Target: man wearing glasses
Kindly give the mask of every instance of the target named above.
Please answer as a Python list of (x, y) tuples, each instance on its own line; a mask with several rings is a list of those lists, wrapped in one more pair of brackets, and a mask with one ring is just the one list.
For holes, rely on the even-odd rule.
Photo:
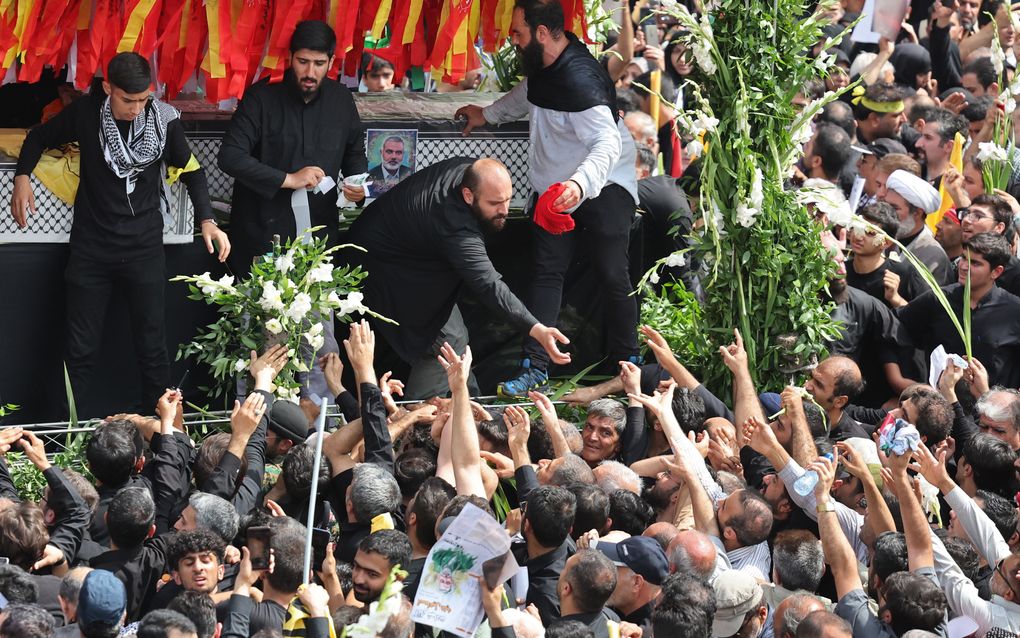
[[(982, 194), (974, 198), (969, 207), (958, 211), (961, 227), (962, 242), (966, 243), (975, 235), (988, 232), (1003, 236), (1010, 242), (1015, 232), (1013, 221), (1014, 215), (1009, 200), (999, 195)], [(1015, 295), (1020, 295), (1020, 259), (1012, 254), (1002, 273), (996, 281), (996, 285)]]
[(23, 145), (17, 166), (12, 199), (12, 215), (21, 229), (28, 225), (28, 215), (36, 212), (30, 176), (44, 151), (77, 141), (81, 154), (81, 174), (75, 200), (69, 259), (66, 270), (66, 366), (75, 395), (84, 396), (102, 338), (107, 306), (115, 288), (125, 293), (144, 390), (140, 404), (150, 408), (170, 383), (165, 333), (164, 291), (167, 278), (162, 240), (168, 201), (165, 180), (168, 166), (180, 167), (208, 251), (224, 262), (230, 251), (230, 242), (214, 221), (205, 174), (193, 156), (176, 109), (151, 97), (152, 74), (147, 60), (134, 52), (115, 55), (109, 64), (103, 88), (75, 101), (52, 119), (30, 131)]

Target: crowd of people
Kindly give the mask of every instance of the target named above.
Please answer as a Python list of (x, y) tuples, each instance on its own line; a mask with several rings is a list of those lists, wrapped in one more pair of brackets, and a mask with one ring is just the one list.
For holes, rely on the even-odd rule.
[[(790, 187), (802, 189), (838, 269), (823, 295), (841, 329), (802, 387), (758, 387), (739, 331), (718, 352), (731, 374), (732, 397), (704, 385), (653, 326), (640, 327), (627, 269), (629, 232), (636, 213), (675, 236), (669, 250), (682, 249), (697, 227), (698, 164), (691, 141), (671, 123), (698, 78), (689, 52), (668, 20), (659, 24), (664, 50), (651, 44), (629, 18), (602, 63), (565, 29), (557, 0), (516, 0), (510, 31), (526, 79), (494, 104), (459, 109), (466, 130), (529, 116), (534, 275), (523, 301), (504, 282), (486, 255), (484, 237), (504, 227), (513, 190), (508, 170), (493, 158), (453, 158), (404, 177), (362, 211), (348, 238), (367, 248), (365, 303), (400, 324), (354, 322), (340, 346), (326, 320), (327, 340), (305, 380), (305, 396), (329, 396), (343, 414), (343, 424), (317, 436), (308, 410), (273, 396), (273, 381), (293, 353), (278, 345), (251, 354), (246, 393), (235, 402), (228, 430), (198, 439), (185, 430), (181, 392), (162, 391), (153, 416), (110, 416), (88, 436), (84, 474), (52, 465), (43, 441), (28, 428), (0, 428), (0, 638), (216, 637), (333, 636), (375, 614), (392, 577), (403, 583), (398, 601), (379, 622), (359, 625), (384, 638), (431, 637), (443, 632), (411, 618), (428, 553), (470, 503), (505, 529), (525, 581), (477, 582), (485, 622), (475, 635), (529, 638), (826, 638), (1020, 636), (1020, 309), (1016, 222), (1020, 206), (1009, 188), (986, 193), (977, 149), (1015, 116), (996, 102), (1016, 71), (1012, 8), (992, 0), (916, 2), (896, 42), (883, 37), (876, 46), (821, 41), (813, 54), (835, 57), (829, 77), (802, 87), (798, 104), (860, 79), (860, 88), (822, 109)], [(27, 176), (42, 149), (77, 138), (94, 162), (83, 164), (68, 271), (69, 299), (86, 308), (68, 318), (69, 372), (76, 391), (87, 383), (111, 287), (129, 290), (147, 395), (168, 386), (159, 274), (157, 159), (190, 164), (176, 113), (149, 99), (146, 61), (123, 53), (111, 63), (103, 94), (85, 96), (28, 136), (12, 205), (22, 226), (35, 205)], [(335, 198), (308, 191), (303, 220), (295, 215), (293, 194), (332, 176), (365, 173), (364, 133), (350, 92), (326, 77), (337, 42), (328, 24), (303, 21), (292, 38), (290, 69), (281, 83), (252, 86), (235, 113), (218, 162), (236, 181), (229, 234), (213, 220), (201, 168), (185, 173), (209, 251), (242, 275), (273, 240), (316, 226), (339, 242)], [(544, 391), (551, 366), (571, 360), (558, 323), (564, 274), (581, 245), (598, 255), (593, 272), (606, 299), (607, 353), (619, 374), (564, 396), (584, 418), (566, 422)], [(472, 354), (456, 300), (467, 288), (525, 336), (519, 371), (498, 388), (513, 404), (486, 407), (473, 401)], [(45, 476), (46, 490), (35, 503), (18, 492), (2, 455), (18, 451)], [(863, 3), (846, 1), (830, 14), (827, 39), (854, 21)], [(373, 56), (365, 74), (366, 86), (389, 88), (393, 68)], [(320, 561), (304, 562), (308, 520), (328, 541)], [(696, 292), (701, 284), (695, 259), (668, 272)], [(656, 68), (662, 73), (660, 111), (644, 88)], [(838, 227), (852, 200), (865, 223)], [(406, 385), (386, 372), (395, 357), (406, 365)], [(941, 345), (948, 355), (933, 375), (929, 355)], [(365, 190), (344, 184), (343, 195), (361, 206)], [(962, 137), (963, 170), (949, 159)], [(934, 234), (926, 222), (942, 211)]]

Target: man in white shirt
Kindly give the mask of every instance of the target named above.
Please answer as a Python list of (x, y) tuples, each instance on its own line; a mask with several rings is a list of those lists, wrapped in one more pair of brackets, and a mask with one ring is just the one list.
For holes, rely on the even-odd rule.
[[(475, 105), (459, 108), (455, 117), (466, 119), (465, 133), (479, 126), (530, 118), (529, 176), (534, 193), (541, 194), (556, 184), (565, 189), (552, 205), (552, 211), (570, 214), (578, 228), (561, 234), (552, 234), (538, 225), (534, 226), (532, 287), (525, 301), (529, 309), (544, 325), (555, 325), (560, 309), (564, 276), (579, 242), (586, 243), (605, 295), (607, 362), (639, 358), (636, 337), (637, 307), (629, 279), (628, 264), (629, 235), (638, 198), (634, 167), (636, 153), (632, 138), (616, 111), (614, 85), (604, 70), (572, 33), (565, 32), (563, 12), (559, 0), (517, 0), (513, 11), (510, 36), (521, 57), (525, 79), (510, 92), (485, 109)], [(550, 358), (536, 341), (527, 338), (518, 376), (498, 386), (499, 395), (520, 397), (546, 383)]]

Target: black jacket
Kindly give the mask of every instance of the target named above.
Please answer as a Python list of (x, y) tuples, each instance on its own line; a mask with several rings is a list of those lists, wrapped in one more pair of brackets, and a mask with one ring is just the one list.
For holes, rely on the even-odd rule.
[(459, 186), (465, 170), (474, 160), (470, 158), (453, 158), (430, 166), (405, 179), (365, 209), (352, 226), (348, 239), (368, 252), (349, 251), (348, 257), (352, 262), (363, 266), (369, 274), (364, 283), (365, 304), (375, 311), (398, 322), (399, 326), (377, 321), (374, 326), (404, 361), (411, 363), (424, 356), (449, 317), (463, 284), (491, 309), (518, 329), (527, 332), (537, 321), (520, 300), (510, 291), (488, 257), (479, 221), (463, 199)]
[[(364, 131), (351, 92), (334, 80), (324, 79), (315, 98), (306, 104), (299, 92), (292, 72), (288, 70), (282, 82), (274, 83), (264, 80), (247, 89), (233, 116), (228, 130), (222, 141), (218, 162), (220, 169), (235, 178), (232, 202), (230, 237), (232, 243), (231, 264), (235, 272), (248, 272), (253, 258), (268, 251), (275, 233), (285, 242), (297, 233), (291, 202), (293, 190), (281, 188), (286, 174), (310, 166), (317, 166), (336, 181), (339, 175), (350, 176), (366, 172), (367, 164), (364, 145)], [(324, 226), (326, 235), (334, 241), (340, 231), (336, 203), (337, 193), (335, 189), (323, 194), (308, 193), (311, 226)]]
[[(24, 140), (15, 175), (31, 174), (44, 150), (78, 142), (80, 149), (80, 184), (76, 194), (70, 244), (72, 251), (96, 261), (117, 262), (150, 258), (162, 251), (163, 220), (160, 209), (160, 192), (165, 174), (160, 162), (150, 165), (139, 175), (133, 192), (128, 195), (125, 179), (117, 176), (106, 163), (99, 135), (101, 106), (107, 97), (101, 93), (82, 96), (49, 121), (33, 129)], [(179, 118), (168, 123), (163, 158), (168, 166), (185, 167), (193, 155)], [(213, 218), (205, 173), (202, 169), (182, 174), (181, 179), (186, 185), (198, 220)]]

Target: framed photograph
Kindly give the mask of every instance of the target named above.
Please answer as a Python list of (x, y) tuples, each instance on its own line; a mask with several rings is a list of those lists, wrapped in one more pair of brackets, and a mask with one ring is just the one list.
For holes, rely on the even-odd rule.
[(367, 129), (366, 134), (366, 151), (368, 163), (369, 182), (366, 184), (368, 197), (378, 197), (407, 177), (415, 172), (416, 164), (417, 129)]

